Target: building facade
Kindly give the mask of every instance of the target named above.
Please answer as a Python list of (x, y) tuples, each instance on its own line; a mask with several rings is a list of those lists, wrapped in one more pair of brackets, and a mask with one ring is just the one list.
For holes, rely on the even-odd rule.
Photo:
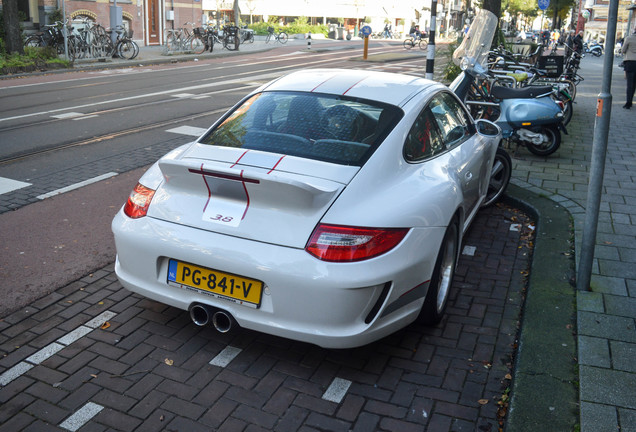
[[(108, 28), (120, 22), (124, 27), (133, 31), (133, 40), (142, 45), (161, 45), (165, 38), (166, 30), (188, 26), (199, 26), (203, 23), (221, 24), (235, 21), (234, 12), (234, 0), (18, 0), (19, 9), (26, 18), (24, 28), (38, 30), (42, 25), (51, 24), (49, 15), (56, 10), (63, 11), (64, 15), (79, 25), (82, 19), (88, 18)], [(312, 24), (347, 24), (350, 32), (364, 23), (371, 25), (374, 32), (381, 32), (385, 24), (390, 24), (393, 30), (402, 33), (407, 33), (411, 25), (418, 24), (421, 29), (430, 29), (431, 0), (402, 0), (397, 3), (378, 0), (239, 0), (240, 21), (245, 24), (268, 20), (272, 17), (277, 17), (282, 25), (292, 22), (299, 17), (308, 17)], [(438, 5), (438, 30), (446, 31), (452, 28), (459, 31), (467, 18), (462, 11), (464, 0), (439, 0)]]

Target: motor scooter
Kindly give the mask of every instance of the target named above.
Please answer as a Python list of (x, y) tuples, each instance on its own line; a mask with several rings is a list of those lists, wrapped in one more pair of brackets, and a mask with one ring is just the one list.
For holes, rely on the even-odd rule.
[(486, 68), (488, 55), (497, 24), (497, 18), (490, 11), (482, 10), (478, 13), (479, 25), (472, 25), (467, 36), (453, 54), (453, 62), (461, 68), (462, 72), (449, 86), (461, 100), (468, 104), (490, 105), (497, 108), (498, 115), (489, 119), (502, 129), (503, 138), (515, 143), (525, 145), (534, 155), (545, 156), (552, 154), (559, 148), (561, 141), (561, 131), (567, 134), (563, 122), (563, 109), (552, 97), (554, 89), (550, 86), (533, 86), (522, 88), (514, 88), (493, 86), (490, 93), (491, 99), (474, 101), (468, 98), (470, 86), (481, 78), (487, 78)]
[(597, 42), (596, 41), (592, 41), (590, 42), (584, 42), (583, 49), (584, 53), (590, 53), (596, 57), (600, 57), (603, 53), (603, 46)]

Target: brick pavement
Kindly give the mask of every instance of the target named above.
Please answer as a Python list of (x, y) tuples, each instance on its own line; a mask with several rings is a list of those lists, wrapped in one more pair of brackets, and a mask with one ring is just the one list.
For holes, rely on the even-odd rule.
[[(530, 258), (531, 221), (517, 211), (501, 205), (480, 212), (464, 244), (468, 246), (461, 258), (448, 311), (442, 325), (432, 328), (413, 325), (376, 343), (353, 350), (327, 350), (311, 345), (239, 329), (226, 335), (192, 324), (187, 313), (140, 297), (120, 288), (111, 265), (87, 276), (0, 320), (0, 431), (65, 431), (81, 425), (81, 431), (141, 431), (152, 430), (209, 431), (310, 430), (350, 431), (457, 431), (464, 430), (495, 431), (498, 427), (498, 404), (509, 385), (525, 279)], [(225, 367), (210, 364), (228, 345), (241, 350)], [(336, 378), (349, 385), (335, 390), (336, 398), (325, 397)]]
[[(580, 390), (580, 419), (582, 432), (636, 431), (636, 295), (636, 178), (633, 173), (636, 162), (636, 111), (621, 109), (625, 101), (625, 83), (622, 70), (616, 66), (620, 60), (615, 59), (612, 82), (612, 108), (601, 205), (592, 276), (589, 291), (578, 291), (576, 300), (577, 310), (578, 355)], [(567, 208), (574, 221), (577, 266), (580, 254), (595, 123), (596, 100), (601, 88), (604, 58), (589, 57), (582, 59), (580, 73), (586, 79), (578, 86), (573, 118), (559, 151), (545, 159), (532, 156), (524, 149), (519, 149), (514, 158), (514, 183), (530, 191), (547, 197)]]

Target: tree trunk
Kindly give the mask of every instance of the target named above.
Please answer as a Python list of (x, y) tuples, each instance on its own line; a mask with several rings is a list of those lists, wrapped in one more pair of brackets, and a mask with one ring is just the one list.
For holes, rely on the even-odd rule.
[(17, 0), (3, 0), (3, 14), (5, 31), (4, 40), (7, 53), (12, 53), (16, 52), (20, 54), (24, 53), (23, 43), (21, 35), (20, 24), (19, 20)]
[(490, 11), (498, 18), (501, 18), (501, 0), (484, 0), (483, 3), (483, 9)]

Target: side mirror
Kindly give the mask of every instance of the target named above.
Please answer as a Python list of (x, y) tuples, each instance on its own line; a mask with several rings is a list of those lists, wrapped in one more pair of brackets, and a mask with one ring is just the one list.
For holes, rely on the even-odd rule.
[(501, 130), (499, 126), (492, 122), (484, 119), (480, 119), (476, 121), (476, 128), (478, 133), (485, 136), (496, 136), (501, 134)]

